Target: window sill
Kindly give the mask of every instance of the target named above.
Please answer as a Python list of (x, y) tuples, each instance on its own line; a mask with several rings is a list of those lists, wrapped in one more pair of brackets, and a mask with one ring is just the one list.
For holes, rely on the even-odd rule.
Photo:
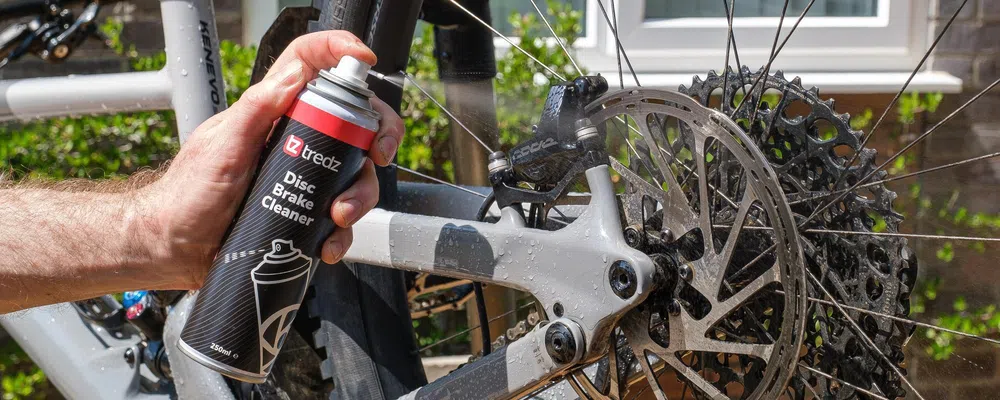
[[(909, 76), (910, 72), (837, 72), (831, 73), (809, 72), (799, 74), (785, 73), (786, 78), (801, 77), (802, 83), (806, 88), (817, 86), (822, 94), (863, 94), (896, 93)], [(945, 72), (935, 71), (917, 73), (907, 88), (907, 92), (929, 92), (960, 93), (964, 81)], [(690, 85), (694, 74), (676, 73), (638, 73), (638, 79), (643, 86), (670, 89), (675, 89), (682, 85)], [(618, 71), (609, 71), (600, 73), (607, 78), (612, 87), (616, 86)], [(627, 87), (634, 82), (626, 70), (625, 75), (625, 83)]]

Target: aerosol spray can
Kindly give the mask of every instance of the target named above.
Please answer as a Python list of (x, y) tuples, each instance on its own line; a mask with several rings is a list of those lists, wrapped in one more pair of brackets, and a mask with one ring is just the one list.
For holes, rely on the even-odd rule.
[(363, 165), (366, 153), (378, 129), (379, 115), (371, 107), (370, 99), (373, 95), (365, 82), (369, 66), (351, 57), (343, 57), (336, 68), (321, 72), (318, 79), (310, 83), (276, 125), (264, 151), (251, 188), (225, 238), (181, 335), (180, 349), (198, 362), (229, 377), (248, 382), (259, 383), (265, 380), (290, 329), (318, 260), (323, 242), (334, 230), (330, 209), (332, 201), (355, 181)]

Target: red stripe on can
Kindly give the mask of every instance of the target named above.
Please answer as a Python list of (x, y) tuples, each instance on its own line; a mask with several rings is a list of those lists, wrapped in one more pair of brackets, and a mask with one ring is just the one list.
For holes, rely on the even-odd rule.
[(370, 148), (371, 143), (377, 132), (366, 129), (316, 107), (300, 99), (296, 99), (292, 106), (286, 113), (288, 117), (326, 135), (366, 151)]

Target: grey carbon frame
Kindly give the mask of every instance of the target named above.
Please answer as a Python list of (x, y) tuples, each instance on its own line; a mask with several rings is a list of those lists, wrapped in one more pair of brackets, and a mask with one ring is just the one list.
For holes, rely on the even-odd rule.
[[(550, 315), (574, 331), (583, 351), (575, 361), (594, 361), (606, 352), (616, 316), (640, 302), (651, 292), (655, 265), (646, 255), (628, 246), (623, 238), (619, 213), (608, 166), (598, 166), (585, 171), (591, 194), (591, 202), (574, 222), (556, 232), (525, 228), (521, 215), (509, 208), (501, 210), (501, 220), (496, 224), (374, 210), (354, 225), (354, 235), (366, 244), (352, 246), (344, 258), (349, 261), (473, 280), (515, 288), (531, 293)], [(464, 398), (504, 398), (531, 390), (566, 372), (571, 362), (560, 365), (548, 356), (543, 343), (547, 324), (541, 324), (524, 338), (470, 366), (462, 368), (407, 396), (418, 399), (440, 398), (446, 394)], [(614, 294), (609, 281), (609, 273), (612, 263), (625, 261), (635, 270), (636, 291), (625, 299)]]
[[(70, 115), (115, 113), (144, 110), (175, 110), (180, 138), (182, 143), (199, 124), (226, 107), (225, 90), (221, 72), (218, 41), (212, 0), (161, 0), (161, 10), (168, 63), (162, 71), (72, 76), (0, 81), (0, 121)], [(170, 399), (178, 397), (170, 385), (155, 387), (155, 378), (140, 362), (131, 367), (123, 358), (127, 349), (137, 349), (141, 338), (127, 325), (114, 333), (84, 320), (71, 304), (57, 304), (0, 316), (0, 324), (44, 371), (49, 380), (67, 399)], [(174, 356), (170, 358), (172, 369), (185, 377), (175, 379), (178, 391), (194, 394), (183, 398), (227, 399), (233, 397), (219, 375), (182, 356)], [(166, 339), (168, 355), (177, 354)], [(172, 312), (170, 320), (183, 313)]]

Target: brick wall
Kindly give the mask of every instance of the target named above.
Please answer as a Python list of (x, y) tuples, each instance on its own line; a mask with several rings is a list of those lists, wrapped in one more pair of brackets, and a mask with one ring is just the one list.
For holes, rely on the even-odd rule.
[[(67, 62), (60, 64), (53, 64), (42, 61), (36, 57), (28, 55), (0, 71), (0, 79), (17, 79), (44, 76), (55, 76), (71, 74), (86, 74), (116, 72), (122, 72), (128, 70), (128, 64), (125, 58), (116, 54), (96, 41), (88, 40), (85, 45), (80, 47)], [(121, 41), (127, 45), (133, 44), (141, 55), (153, 54), (163, 50), (164, 42), (160, 13), (160, 0), (135, 0), (131, 2), (119, 3), (103, 7), (98, 21), (104, 22), (108, 17), (119, 19), (125, 23)], [(215, 0), (215, 10), (218, 30), (220, 39), (242, 42), (242, 31), (241, 0)]]
[[(948, 72), (963, 79), (964, 86), (962, 94), (946, 96), (941, 108), (924, 122), (924, 130), (928, 129), (984, 88), (1000, 77), (1000, 0), (970, 0), (940, 43), (931, 60), (931, 68)], [(932, 361), (922, 353), (928, 341), (924, 336), (925, 330), (919, 329), (909, 345), (909, 362), (910, 376), (927, 399), (993, 399), (1000, 396), (1000, 371), (997, 367), (1000, 347), (970, 340), (957, 342), (957, 354), (946, 361)], [(1000, 246), (987, 244), (987, 251), (981, 254), (964, 246), (961, 242), (955, 242), (955, 259), (948, 264), (936, 260), (935, 252), (941, 242), (931, 241), (911, 241), (918, 250), (923, 277), (941, 277), (940, 297), (929, 311), (950, 311), (952, 300), (959, 296), (965, 297), (973, 308), (990, 304), (1000, 304)], [(966, 159), (1000, 150), (1000, 90), (993, 90), (931, 135), (920, 149), (920, 169)], [(939, 204), (948, 200), (958, 190), (956, 204), (965, 205), (972, 212), (1000, 213), (1000, 158), (924, 175), (920, 180), (923, 193), (930, 194)], [(968, 230), (955, 228), (952, 224), (928, 216), (914, 220), (911, 230), (915, 232), (968, 235)], [(938, 0), (932, 12), (936, 35), (963, 0)]]

